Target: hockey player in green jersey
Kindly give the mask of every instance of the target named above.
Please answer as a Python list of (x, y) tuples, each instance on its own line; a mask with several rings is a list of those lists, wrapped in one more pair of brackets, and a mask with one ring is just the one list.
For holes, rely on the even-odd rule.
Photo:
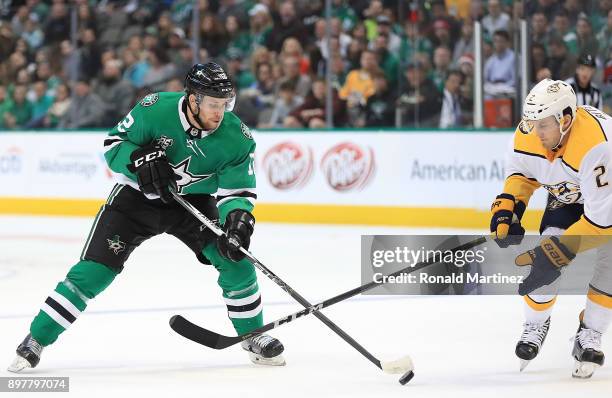
[[(231, 81), (221, 67), (215, 63), (195, 64), (185, 78), (185, 93), (153, 93), (143, 98), (109, 134), (104, 142), (106, 162), (117, 178), (117, 183), (97, 215), (78, 262), (50, 294), (31, 324), (29, 333), (17, 349), (17, 357), (8, 370), (15, 372), (34, 367), (39, 363), (43, 348), (52, 344), (78, 317), (87, 307), (87, 302), (107, 288), (121, 271), (131, 252), (148, 238), (165, 232), (177, 237), (193, 251), (200, 263), (213, 265), (219, 273), (218, 281), (230, 318), (237, 333), (244, 334), (263, 325), (262, 305), (254, 267), (226, 237), (218, 238), (173, 200), (171, 190), (178, 192), (210, 219), (219, 221), (227, 235), (248, 249), (255, 222), (252, 212), (255, 195), (255, 176), (253, 166), (255, 143), (249, 129), (231, 111), (236, 96)], [(244, 341), (242, 345), (255, 364), (284, 365), (283, 346), (277, 339), (267, 335), (260, 335)]]

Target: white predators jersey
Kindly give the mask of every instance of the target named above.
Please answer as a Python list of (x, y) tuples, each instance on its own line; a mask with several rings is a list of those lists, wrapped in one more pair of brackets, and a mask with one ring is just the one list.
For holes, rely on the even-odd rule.
[(556, 206), (574, 203), (584, 204), (584, 216), (568, 229), (568, 233), (575, 235), (612, 234), (612, 141), (612, 117), (595, 108), (588, 106), (580, 106), (577, 110), (577, 114), (566, 144), (556, 152), (547, 151), (536, 134), (523, 131), (520, 127), (516, 129), (511, 149), (506, 161), (506, 180), (504, 192), (512, 194), (526, 205), (535, 189), (543, 187), (556, 198), (551, 205)]

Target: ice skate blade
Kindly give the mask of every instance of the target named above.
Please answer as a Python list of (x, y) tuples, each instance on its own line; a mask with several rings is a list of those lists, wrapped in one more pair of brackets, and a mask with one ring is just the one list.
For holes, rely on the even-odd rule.
[(582, 379), (587, 379), (591, 377), (595, 370), (601, 365), (591, 362), (585, 362), (575, 361), (574, 368), (572, 373), (572, 377)]
[(14, 373), (18, 373), (22, 371), (27, 368), (31, 368), (31, 366), (29, 362), (24, 358), (18, 355), (7, 369), (10, 372)]
[(249, 351), (249, 355), (251, 362), (257, 365), (274, 366), (285, 366), (286, 364), (284, 357), (282, 355), (278, 355), (274, 357), (270, 358), (265, 358), (260, 355), (255, 354)]
[(520, 359), (520, 372), (521, 372), (528, 366), (531, 361), (529, 360)]

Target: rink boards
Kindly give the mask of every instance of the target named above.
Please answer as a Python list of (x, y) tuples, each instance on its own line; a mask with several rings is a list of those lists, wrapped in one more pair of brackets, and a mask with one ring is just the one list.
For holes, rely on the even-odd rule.
[[(504, 177), (504, 158), (512, 132), (432, 131), (342, 131), (254, 132), (257, 148), (254, 166), (258, 177), (256, 217), (260, 221), (300, 223), (322, 223), (467, 228), (486, 228), (488, 224), (488, 208), (491, 201), (502, 189)], [(103, 154), (104, 132), (21, 132), (0, 134), (0, 214), (24, 214), (78, 216), (94, 215), (113, 185), (113, 174), (106, 166)], [(544, 204), (544, 196), (541, 191), (532, 200), (524, 222), (528, 228), (535, 229)]]

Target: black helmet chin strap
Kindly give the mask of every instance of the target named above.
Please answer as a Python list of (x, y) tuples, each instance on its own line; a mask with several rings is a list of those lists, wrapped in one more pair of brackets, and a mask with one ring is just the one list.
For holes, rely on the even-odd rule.
[[(205, 125), (199, 114), (200, 112), (200, 105), (202, 101), (202, 97), (201, 94), (191, 93), (189, 93), (187, 98), (188, 106), (189, 109), (196, 120), (199, 123), (202, 130), (206, 130)], [(197, 111), (196, 113), (191, 107), (191, 104), (189, 100), (189, 95), (194, 95), (196, 99), (195, 99)]]

